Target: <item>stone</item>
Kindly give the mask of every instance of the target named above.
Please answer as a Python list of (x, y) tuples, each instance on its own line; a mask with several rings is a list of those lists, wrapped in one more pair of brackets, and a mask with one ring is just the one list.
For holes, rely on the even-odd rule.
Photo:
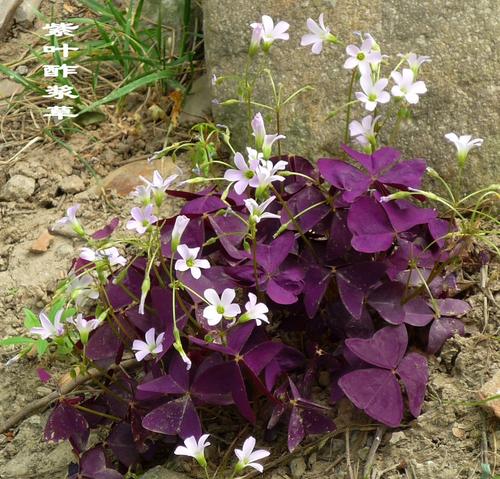
[(49, 248), (54, 239), (53, 234), (52, 236), (46, 228), (31, 245), (30, 252), (34, 253), (39, 254), (46, 252)]
[[(465, 177), (467, 189), (491, 183), (500, 176), (500, 164), (497, 160), (500, 143), (498, 96), (498, 69), (495, 50), (500, 24), (500, 2), (493, 0), (438, 2), (431, 0), (304, 0), (264, 0), (257, 2), (242, 0), (204, 0), (204, 13), (204, 36), (208, 76), (231, 76), (245, 71), (252, 22), (259, 21), (262, 14), (269, 14), (276, 20), (284, 20), (290, 23), (290, 41), (278, 41), (272, 46), (269, 56), (259, 55), (257, 69), (271, 67), (276, 84), (284, 85), (284, 95), (289, 95), (306, 84), (313, 86), (314, 91), (301, 94), (292, 102), (284, 107), (281, 117), (281, 132), (288, 137), (282, 144), (284, 152), (304, 155), (314, 160), (322, 156), (338, 154), (345, 126), (345, 116), (343, 112), (334, 120), (324, 121), (328, 113), (346, 102), (350, 74), (342, 68), (345, 57), (344, 47), (326, 45), (321, 55), (312, 55), (309, 47), (299, 47), (300, 37), (307, 32), (306, 18), (317, 19), (322, 11), (325, 15), (325, 22), (345, 44), (358, 42), (352, 31), (372, 32), (385, 54), (390, 55), (391, 65), (397, 63), (399, 52), (414, 52), (432, 57), (432, 62), (422, 66), (422, 77), (429, 89), (414, 110), (414, 117), (392, 146), (402, 149), (404, 158), (423, 157), (450, 182), (457, 177), (454, 147), (443, 138), (447, 132), (467, 134), (486, 139), (483, 146), (470, 154), (469, 165), (474, 173)], [(248, 133), (246, 108), (239, 105), (226, 106), (213, 105), (216, 122), (228, 125), (233, 131), (233, 144), (241, 151), (251, 139)], [(229, 79), (211, 88), (213, 97), (220, 101), (235, 97), (236, 82)], [(271, 102), (269, 81), (263, 73), (256, 84), (256, 101), (263, 103)], [(353, 105), (352, 118), (358, 120), (367, 114), (359, 105)], [(276, 122), (266, 113), (270, 133), (276, 132)]]
[(298, 479), (302, 478), (306, 471), (306, 464), (304, 458), (303, 459), (302, 455), (291, 460), (289, 465), (291, 474), (293, 479)]
[[(491, 397), (500, 395), (500, 370), (497, 370), (494, 375), (492, 379), (484, 384), (478, 393), (479, 398), (483, 401)], [(500, 418), (500, 398), (497, 399), (486, 401), (482, 403), (483, 407), (491, 412), (498, 418)]]
[(34, 179), (21, 175), (13, 175), (7, 182), (0, 190), (0, 200), (9, 201), (13, 201), (26, 199), (30, 197), (34, 192), (36, 183)]
[(393, 445), (397, 444), (402, 440), (406, 439), (406, 436), (404, 432), (403, 431), (399, 431), (397, 432), (392, 432), (389, 440), (389, 444)]
[(15, 14), (15, 19), (16, 23), (23, 24), (24, 26), (28, 26), (32, 24), (36, 17), (36, 13), (40, 6), (42, 0), (24, 0), (18, 8)]
[(23, 91), (23, 87), (19, 84), (9, 79), (0, 79), (0, 100), (2, 99), (9, 98)]
[(145, 473), (140, 477), (143, 479), (189, 479), (189, 476), (181, 473), (169, 470), (166, 466), (156, 466)]
[(79, 176), (75, 175), (70, 175), (70, 176), (63, 178), (59, 186), (61, 190), (65, 193), (70, 194), (75, 194), (81, 192), (85, 189), (85, 185), (83, 181)]
[(0, 41), (4, 38), (8, 32), (11, 26), (16, 10), (20, 4), (22, 0), (2, 0), (2, 7), (0, 10)]
[(207, 75), (203, 75), (194, 81), (190, 93), (185, 102), (178, 122), (183, 125), (190, 125), (204, 121), (211, 113), (211, 108), (210, 83)]

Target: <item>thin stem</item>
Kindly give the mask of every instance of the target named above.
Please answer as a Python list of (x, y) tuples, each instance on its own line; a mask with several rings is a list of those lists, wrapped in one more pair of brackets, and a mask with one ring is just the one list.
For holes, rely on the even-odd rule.
[(356, 69), (353, 69), (350, 82), (348, 93), (347, 103), (346, 120), (345, 130), (344, 137), (344, 143), (347, 144), (349, 139), (349, 128), (351, 109), (352, 103), (351, 105), (351, 100), (356, 73)]

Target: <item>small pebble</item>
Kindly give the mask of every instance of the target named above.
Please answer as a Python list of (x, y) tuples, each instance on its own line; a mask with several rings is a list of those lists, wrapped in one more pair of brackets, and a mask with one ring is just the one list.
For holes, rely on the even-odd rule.
[(291, 474), (293, 479), (301, 479), (304, 474), (306, 470), (306, 464), (303, 457), (302, 456), (300, 457), (294, 458), (290, 463), (290, 468)]

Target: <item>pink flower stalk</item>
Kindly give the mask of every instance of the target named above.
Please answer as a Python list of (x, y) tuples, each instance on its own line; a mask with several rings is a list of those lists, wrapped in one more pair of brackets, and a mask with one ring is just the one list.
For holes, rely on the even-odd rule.
[(165, 333), (160, 333), (156, 338), (155, 331), (154, 327), (148, 330), (145, 335), (145, 341), (139, 340), (134, 340), (132, 346), (132, 350), (136, 351), (135, 354), (137, 361), (142, 361), (146, 356), (150, 355), (160, 354), (163, 350), (163, 346), (162, 344)]
[(368, 75), (361, 75), (360, 84), (363, 91), (354, 93), (357, 99), (364, 104), (366, 110), (371, 111), (375, 110), (378, 103), (384, 104), (390, 102), (390, 94), (384, 90), (388, 83), (388, 79), (384, 78), (380, 79), (374, 84), (370, 76)]
[(175, 252), (180, 243), (181, 238), (189, 222), (189, 218), (184, 215), (178, 215), (175, 222), (172, 232), (171, 239), (171, 248), (172, 252)]
[(129, 220), (126, 225), (127, 229), (132, 230), (136, 230), (137, 233), (141, 235), (145, 233), (152, 224), (156, 223), (158, 219), (153, 213), (153, 205), (149, 204), (143, 208), (136, 207), (132, 208), (131, 213), (133, 220)]
[(322, 50), (324, 41), (325, 42), (337, 43), (337, 39), (334, 35), (330, 33), (330, 28), (326, 27), (324, 23), (324, 15), (322, 12), (319, 17), (319, 24), (311, 18), (307, 18), (307, 27), (311, 33), (303, 35), (301, 39), (301, 46), (305, 46), (312, 45), (312, 50), (311, 48), (313, 54), (320, 54)]
[(414, 73), (411, 69), (405, 68), (401, 73), (396, 71), (391, 73), (392, 80), (397, 84), (392, 87), (391, 92), (394, 97), (403, 97), (409, 104), (417, 104), (419, 100), (419, 96), (427, 92), (427, 89), (423, 81), (414, 81)]
[(251, 23), (252, 30), (253, 28), (252, 33), (249, 50), (249, 56), (255, 56), (258, 52), (260, 48), (260, 44), (262, 40), (263, 30), (263, 25), (260, 23)]

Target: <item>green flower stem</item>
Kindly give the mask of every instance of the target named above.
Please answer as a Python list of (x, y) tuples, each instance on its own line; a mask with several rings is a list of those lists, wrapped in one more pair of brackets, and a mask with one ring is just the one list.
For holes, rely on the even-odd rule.
[(275, 239), (285, 231), (290, 224), (295, 218), (295, 220), (304, 214), (314, 209), (315, 208), (324, 204), (328, 204), (326, 200), (321, 201), (310, 206), (302, 211), (298, 213), (291, 219), (282, 225), (278, 230), (273, 236), (273, 239)]

